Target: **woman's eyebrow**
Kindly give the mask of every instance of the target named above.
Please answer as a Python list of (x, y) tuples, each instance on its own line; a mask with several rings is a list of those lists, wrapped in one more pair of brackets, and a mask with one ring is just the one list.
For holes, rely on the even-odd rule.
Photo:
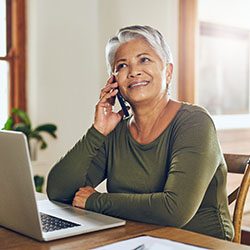
[(120, 62), (125, 62), (127, 60), (124, 58), (122, 58), (120, 59), (116, 61), (115, 60), (115, 64), (116, 64)]
[(143, 56), (147, 55), (145, 56), (150, 56), (150, 54), (146, 53), (141, 53), (136, 56), (138, 57)]
[[(142, 56), (150, 56), (150, 54), (145, 52), (141, 53), (140, 53), (137, 55), (135, 56), (138, 58)], [(115, 64), (122, 62), (126, 62), (128, 60), (125, 58), (120, 58), (122, 59), (117, 59), (119, 60), (115, 61)]]

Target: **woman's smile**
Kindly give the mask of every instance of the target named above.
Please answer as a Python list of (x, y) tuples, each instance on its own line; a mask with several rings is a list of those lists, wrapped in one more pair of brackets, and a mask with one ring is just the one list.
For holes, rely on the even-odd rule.
[(128, 85), (128, 88), (133, 89), (131, 88), (143, 87), (147, 86), (149, 83), (149, 81), (134, 81)]

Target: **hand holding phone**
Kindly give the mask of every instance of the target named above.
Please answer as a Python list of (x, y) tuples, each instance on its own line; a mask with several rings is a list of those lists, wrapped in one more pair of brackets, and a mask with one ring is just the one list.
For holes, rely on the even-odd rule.
[[(123, 113), (123, 118), (124, 118), (130, 115), (129, 114), (127, 108), (125, 104), (125, 101), (122, 96), (117, 94), (119, 90), (118, 85), (116, 81), (114, 76), (113, 76), (108, 79), (107, 83), (103, 89), (101, 90), (99, 102), (97, 103), (95, 113), (94, 122), (93, 127), (101, 133), (106, 136), (107, 135), (114, 129), (121, 120), (122, 116), (122, 114), (120, 113)], [(122, 107), (122, 112), (117, 112), (119, 113), (113, 111), (113, 107), (115, 100), (116, 95)]]

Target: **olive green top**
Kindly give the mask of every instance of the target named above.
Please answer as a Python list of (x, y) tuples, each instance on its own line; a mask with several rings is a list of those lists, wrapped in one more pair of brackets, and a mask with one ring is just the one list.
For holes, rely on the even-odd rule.
[(50, 199), (64, 202), (71, 203), (75, 193), (82, 186), (90, 186), (95, 187), (107, 177), (107, 187), (108, 193), (94, 193), (87, 199), (86, 209), (126, 219), (181, 228), (225, 239), (232, 239), (234, 234), (233, 227), (228, 210), (227, 201), (226, 184), (227, 168), (218, 141), (215, 128), (211, 118), (206, 110), (198, 106), (183, 103), (175, 117), (159, 137), (149, 144), (141, 144), (134, 140), (127, 126), (129, 120), (122, 120), (112, 132), (107, 136), (102, 135), (92, 126), (85, 135), (53, 168), (49, 174), (47, 190)]

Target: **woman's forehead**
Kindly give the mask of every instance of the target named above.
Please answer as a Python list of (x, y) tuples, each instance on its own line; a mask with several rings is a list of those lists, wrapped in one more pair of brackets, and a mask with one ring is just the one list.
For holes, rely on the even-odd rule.
[(146, 54), (151, 54), (156, 55), (156, 53), (154, 49), (145, 39), (139, 38), (141, 39), (134, 39), (124, 43), (120, 45), (120, 46), (117, 50), (115, 56), (115, 61), (123, 59), (125, 59), (130, 56), (136, 56)]

